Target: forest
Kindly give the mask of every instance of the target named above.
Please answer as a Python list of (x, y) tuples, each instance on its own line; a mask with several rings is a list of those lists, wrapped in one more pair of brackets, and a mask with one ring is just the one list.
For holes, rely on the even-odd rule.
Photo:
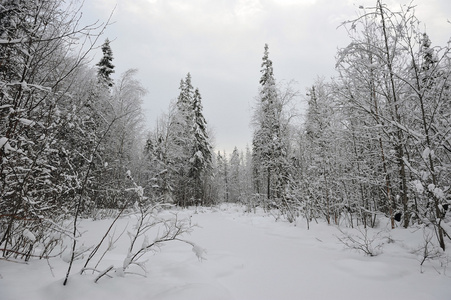
[[(390, 8), (378, 0), (373, 8), (366, 8), (353, 20), (344, 22), (340, 27), (348, 33), (349, 45), (338, 50), (336, 64), (337, 76), (332, 79), (317, 79), (304, 96), (308, 103), (304, 120), (297, 122), (292, 108), (300, 93), (287, 84), (279, 83), (275, 76), (277, 68), (270, 58), (270, 44), (262, 45), (261, 77), (254, 79), (259, 88), (253, 116), (253, 138), (247, 149), (235, 148), (231, 154), (213, 150), (213, 133), (203, 114), (201, 88), (194, 87), (196, 75), (188, 73), (181, 81), (177, 96), (152, 129), (147, 129), (141, 105), (146, 91), (136, 77), (137, 70), (131, 68), (114, 81), (114, 48), (103, 33), (110, 21), (81, 26), (82, 6), (54, 0), (19, 1), (7, 0), (0, 3), (0, 254), (4, 260), (29, 260), (56, 256), (60, 245), (69, 241), (72, 251), (68, 261), (76, 259), (77, 239), (81, 233), (77, 226), (81, 219), (112, 217), (113, 223), (122, 215), (136, 212), (140, 223), (137, 229), (147, 230), (147, 222), (157, 210), (166, 207), (210, 207), (228, 203), (241, 204), (249, 214), (259, 208), (281, 220), (294, 224), (299, 220), (308, 225), (322, 219), (328, 224), (345, 228), (376, 228), (384, 217), (389, 219), (391, 228), (430, 228), (435, 237), (429, 243), (444, 252), (451, 239), (451, 102), (451, 44), (440, 46), (432, 42), (409, 7)], [(176, 220), (164, 222), (166, 230), (154, 243), (180, 239), (180, 235), (191, 230), (191, 226)], [(138, 230), (130, 248), (129, 264), (136, 262), (153, 244), (132, 248), (142, 233)], [(92, 54), (101, 50), (102, 59), (92, 62)], [(192, 244), (194, 253), (202, 258), (201, 250)], [(96, 253), (94, 248), (84, 267)]]

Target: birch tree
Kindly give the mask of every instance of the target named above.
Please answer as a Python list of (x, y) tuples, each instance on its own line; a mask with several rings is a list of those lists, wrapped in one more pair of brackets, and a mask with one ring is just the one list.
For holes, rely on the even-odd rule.
[[(57, 230), (56, 221), (66, 213), (72, 212), (73, 204), (70, 200), (78, 191), (79, 184), (72, 169), (73, 163), (68, 160), (75, 150), (66, 148), (68, 142), (61, 133), (74, 125), (75, 116), (87, 100), (88, 94), (79, 91), (80, 85), (85, 84), (90, 87), (89, 71), (84, 66), (84, 59), (89, 53), (103, 28), (96, 26), (79, 27), (79, 11), (69, 3), (68, 9), (63, 9), (58, 1), (46, 1), (2, 1), (0, 13), (0, 115), (2, 120), (0, 131), (0, 179), (1, 183), (0, 218), (1, 237), (0, 244), (4, 256), (32, 254), (35, 245), (48, 239), (48, 231)], [(35, 238), (24, 240), (22, 234), (26, 228)]]
[(396, 220), (402, 219), (402, 225), (407, 228), (411, 222), (426, 222), (434, 225), (440, 246), (444, 249), (444, 236), (447, 234), (442, 226), (444, 211), (441, 207), (446, 201), (449, 172), (443, 166), (448, 165), (449, 157), (446, 140), (449, 133), (444, 127), (448, 122), (449, 108), (448, 104), (449, 70), (449, 47), (442, 48), (437, 52), (433, 49), (427, 35), (421, 31), (412, 6), (402, 6), (399, 11), (392, 11), (379, 0), (376, 7), (365, 9), (357, 19), (348, 23), (352, 43), (340, 52), (337, 66), (341, 73), (340, 97), (347, 100), (350, 105), (347, 109), (355, 109), (367, 115), (368, 119), (364, 121), (370, 135), (378, 143), (379, 163), (375, 162), (375, 168), (382, 171), (383, 177), (375, 182), (384, 182), (383, 194), (386, 202), (379, 207), (391, 217), (393, 228)]

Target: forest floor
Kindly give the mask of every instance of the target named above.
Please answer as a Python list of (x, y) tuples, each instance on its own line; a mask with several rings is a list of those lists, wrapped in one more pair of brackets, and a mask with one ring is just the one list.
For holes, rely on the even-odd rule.
[[(128, 274), (124, 276), (103, 277), (95, 284), (96, 274), (78, 275), (86, 258), (75, 261), (67, 287), (62, 284), (68, 265), (65, 255), (47, 260), (32, 259), (27, 263), (0, 260), (0, 300), (27, 300), (123, 299), (148, 299), (161, 300), (177, 299), (192, 300), (236, 299), (240, 300), (265, 299), (370, 299), (451, 300), (451, 251), (441, 252), (429, 245), (428, 253), (437, 257), (426, 261), (420, 266), (424, 256), (425, 234), (423, 230), (397, 228), (388, 231), (388, 221), (380, 221), (378, 228), (366, 231), (328, 225), (322, 221), (312, 222), (309, 231), (304, 219), (300, 218), (295, 226), (258, 210), (254, 213), (246, 213), (243, 206), (223, 205), (219, 207), (179, 210), (179, 217), (191, 218), (191, 223), (198, 225), (191, 234), (183, 237), (205, 249), (204, 260), (198, 259), (189, 244), (175, 241), (167, 243), (157, 251), (146, 254), (147, 276)], [(104, 234), (112, 220), (82, 220), (80, 230), (85, 232), (80, 240), (87, 247), (95, 245)], [(99, 265), (99, 270), (111, 265), (121, 267), (126, 256), (129, 239), (127, 234), (123, 234)], [(117, 236), (126, 227), (133, 228), (133, 217), (124, 217), (117, 222), (115, 231)], [(377, 256), (366, 255), (361, 251), (349, 249), (365, 245)]]

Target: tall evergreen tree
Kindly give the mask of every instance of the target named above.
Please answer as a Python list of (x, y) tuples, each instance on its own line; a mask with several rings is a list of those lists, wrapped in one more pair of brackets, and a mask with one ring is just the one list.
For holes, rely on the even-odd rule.
[(182, 79), (180, 85), (180, 93), (174, 106), (168, 130), (168, 139), (169, 145), (168, 158), (171, 162), (170, 177), (174, 179), (174, 194), (176, 203), (182, 206), (186, 206), (195, 202), (205, 202), (205, 195), (206, 185), (209, 181), (208, 176), (212, 163), (212, 149), (209, 140), (206, 122), (202, 112), (202, 105), (200, 93), (198, 89), (194, 89), (191, 83), (191, 76), (189, 72), (184, 80)]
[(202, 110), (201, 96), (198, 89), (196, 87), (192, 104), (193, 118), (194, 118), (192, 130), (193, 142), (190, 163), (190, 176), (194, 182), (194, 189), (193, 194), (195, 201), (199, 201), (204, 202), (204, 193), (203, 188), (205, 184), (206, 176), (211, 168), (212, 160), (212, 148), (209, 142), (207, 131), (207, 123), (203, 115)]
[(286, 161), (286, 147), (283, 140), (281, 129), (281, 116), (282, 106), (279, 98), (273, 72), (272, 62), (269, 58), (268, 44), (265, 44), (261, 73), (259, 99), (255, 117), (256, 127), (253, 138), (253, 164), (256, 192), (260, 194), (265, 194), (268, 200), (281, 199), (284, 188), (284, 182), (286, 179), (285, 169), (283, 165)]
[(244, 179), (241, 176), (242, 169), (241, 168), (241, 162), (240, 155), (238, 151), (237, 147), (235, 147), (231, 155), (230, 160), (230, 171), (229, 175), (230, 179), (229, 180), (231, 189), (230, 190), (230, 201), (233, 202), (237, 202), (241, 199), (240, 198), (242, 191), (242, 186), (243, 182), (240, 180)]
[(226, 157), (226, 153), (221, 154), (219, 150), (216, 156), (216, 162), (215, 169), (216, 167), (215, 178), (215, 182), (217, 189), (217, 197), (219, 202), (228, 202), (229, 198), (229, 191), (228, 174), (229, 170), (228, 161)]
[(181, 80), (179, 88), (180, 92), (175, 106), (169, 131), (171, 142), (171, 156), (173, 162), (173, 166), (174, 190), (175, 200), (179, 205), (184, 206), (188, 205), (191, 195), (190, 191), (192, 187), (189, 176), (190, 168), (191, 151), (193, 146), (192, 130), (193, 126), (193, 113), (192, 109), (193, 95), (193, 88), (191, 84), (191, 75), (188, 73), (185, 80)]
[(96, 65), (98, 68), (98, 78), (100, 83), (104, 84), (109, 87), (113, 87), (113, 81), (111, 77), (110, 78), (111, 74), (115, 72), (114, 69), (115, 66), (112, 64), (113, 58), (113, 53), (110, 46), (110, 40), (106, 39), (101, 48), (103, 55), (100, 61)]

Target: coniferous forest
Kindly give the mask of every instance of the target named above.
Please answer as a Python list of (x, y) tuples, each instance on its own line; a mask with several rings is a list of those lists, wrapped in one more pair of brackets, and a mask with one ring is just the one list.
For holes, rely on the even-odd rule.
[[(382, 220), (388, 220), (391, 228), (429, 228), (433, 234), (430, 244), (444, 252), (451, 241), (451, 76), (451, 45), (435, 45), (410, 9), (389, 7), (380, 0), (350, 21), (343, 22), (340, 29), (348, 32), (349, 44), (337, 52), (335, 68), (338, 74), (332, 79), (318, 78), (304, 95), (277, 80), (277, 63), (271, 60), (271, 45), (262, 45), (260, 77), (254, 80), (258, 87), (252, 121), (253, 138), (246, 149), (235, 148), (231, 154), (213, 149), (214, 134), (203, 113), (202, 86), (196, 87), (196, 74), (186, 74), (167, 109), (152, 129), (146, 129), (142, 103), (147, 91), (136, 78), (138, 70), (130, 69), (113, 80), (111, 75), (115, 72), (114, 45), (102, 34), (109, 22), (80, 26), (82, 6), (63, 5), (57, 0), (16, 1), (6, 0), (0, 3), (0, 255), (2, 259), (26, 261), (54, 256), (65, 242), (71, 250), (65, 285), (77, 255), (80, 220), (110, 218), (114, 220), (133, 212), (138, 214), (137, 233), (132, 237), (127, 264), (123, 266), (124, 272), (155, 244), (179, 239), (181, 234), (192, 231), (191, 224), (151, 219), (154, 224), (165, 223), (165, 231), (155, 242), (138, 247), (136, 241), (147, 228), (146, 222), (158, 211), (167, 207), (210, 207), (226, 203), (241, 204), (251, 213), (259, 209), (289, 223), (303, 222), (308, 225), (322, 221), (341, 228), (377, 228)], [(309, 103), (300, 122), (291, 107), (302, 98)], [(83, 269), (95, 268), (90, 261), (98, 249), (91, 249)], [(192, 243), (194, 253), (202, 258), (202, 251)], [(95, 52), (101, 53), (100, 61), (91, 61)]]

